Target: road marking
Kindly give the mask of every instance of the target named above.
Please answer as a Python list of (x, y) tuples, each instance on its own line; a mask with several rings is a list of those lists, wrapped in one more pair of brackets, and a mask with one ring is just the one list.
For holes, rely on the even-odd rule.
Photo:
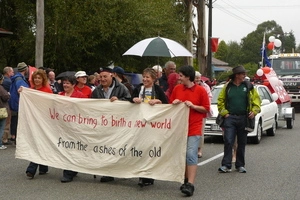
[(199, 166), (201, 166), (210, 162), (216, 159), (218, 159), (218, 158), (223, 156), (224, 154), (225, 153), (221, 153), (217, 155), (204, 161), (197, 164)]

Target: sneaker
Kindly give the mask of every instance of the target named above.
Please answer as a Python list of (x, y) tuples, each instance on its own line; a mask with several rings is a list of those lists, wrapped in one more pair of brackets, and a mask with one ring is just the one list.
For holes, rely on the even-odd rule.
[(27, 177), (31, 179), (35, 178), (34, 177), (34, 174), (30, 173), (31, 172), (26, 172)]
[(236, 168), (239, 173), (246, 173), (246, 169), (243, 167), (240, 167)]
[(114, 177), (106, 176), (102, 176), (100, 180), (100, 182), (109, 182), (114, 181)]
[(182, 188), (181, 192), (187, 195), (188, 196), (192, 196), (194, 192), (194, 185), (190, 183), (186, 183), (184, 187)]
[(231, 171), (231, 169), (230, 169), (225, 166), (222, 166), (217, 170), (221, 173), (226, 173)]
[(48, 173), (46, 172), (40, 171), (39, 174), (40, 175), (44, 175)]
[(7, 148), (7, 147), (3, 145), (1, 147), (0, 145), (0, 150), (8, 149)]

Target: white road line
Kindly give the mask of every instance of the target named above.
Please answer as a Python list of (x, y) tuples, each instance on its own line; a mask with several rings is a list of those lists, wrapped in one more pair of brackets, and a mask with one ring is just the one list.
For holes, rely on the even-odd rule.
[(197, 164), (199, 166), (201, 166), (210, 162), (216, 159), (218, 159), (218, 158), (223, 156), (224, 154), (225, 153), (221, 153), (219, 154), (204, 161)]

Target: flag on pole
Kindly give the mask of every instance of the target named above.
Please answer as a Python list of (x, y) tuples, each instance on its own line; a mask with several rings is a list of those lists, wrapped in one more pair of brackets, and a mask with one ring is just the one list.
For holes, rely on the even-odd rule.
[(217, 52), (218, 48), (218, 39), (220, 38), (211, 38), (211, 51), (213, 52)]
[(268, 58), (266, 50), (265, 39), (265, 32), (264, 34), (263, 41), (261, 50), (262, 62), (262, 66), (265, 60), (265, 65), (269, 67), (271, 67), (271, 64)]

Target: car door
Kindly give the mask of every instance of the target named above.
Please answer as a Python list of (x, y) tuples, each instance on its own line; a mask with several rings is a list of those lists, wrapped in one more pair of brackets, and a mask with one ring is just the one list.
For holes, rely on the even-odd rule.
[(261, 112), (262, 124), (263, 130), (267, 130), (266, 129), (271, 127), (274, 121), (274, 109), (273, 100), (270, 93), (267, 89), (267, 88), (262, 86), (258, 86), (257, 89), (259, 95), (262, 102), (265, 99), (269, 100), (270, 103), (262, 105), (261, 108)]

